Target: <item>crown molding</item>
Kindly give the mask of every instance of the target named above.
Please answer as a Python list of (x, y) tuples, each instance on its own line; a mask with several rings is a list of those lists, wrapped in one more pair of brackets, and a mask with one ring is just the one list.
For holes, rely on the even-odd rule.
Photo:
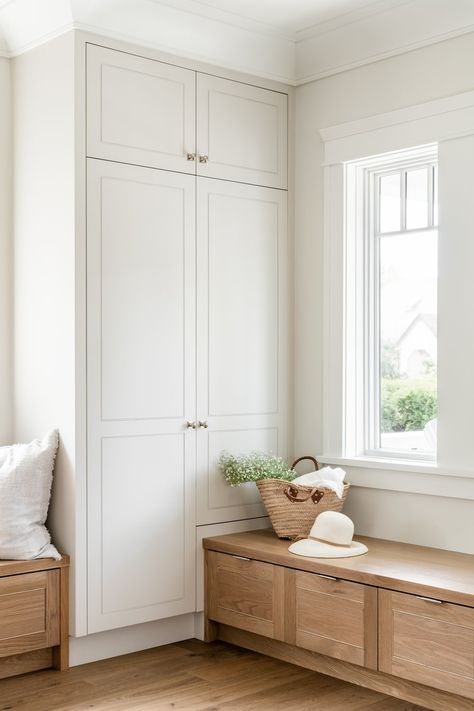
[(293, 83), (294, 86), (300, 86), (348, 71), (393, 57), (459, 37), (466, 34), (474, 33), (474, 24), (435, 36), (430, 37), (422, 41), (416, 42), (406, 45), (397, 46), (396, 48), (361, 58), (361, 59), (336, 66), (331, 66), (326, 69), (295, 79)]
[(196, 15), (201, 16), (259, 34), (269, 35), (275, 37), (283, 38), (296, 44), (300, 41), (352, 23), (357, 20), (381, 12), (390, 7), (406, 4), (414, 0), (367, 0), (363, 7), (341, 13), (330, 19), (315, 23), (294, 31), (286, 31), (270, 22), (266, 22), (247, 17), (243, 14), (215, 7), (204, 0), (149, 0), (153, 3), (164, 5)]
[[(4, 58), (8, 58), (9, 56), (8, 46), (2, 30), (0, 24), (0, 57)], [(0, 13), (1, 11), (2, 5), (0, 5)]]
[(450, 39), (474, 31), (474, 3), (470, 0), (452, 0), (449, 4), (444, 0), (409, 0), (402, 3), (388, 4), (377, 12), (359, 18), (352, 23), (341, 26), (297, 43), (296, 76), (296, 84), (303, 84), (402, 54)]
[(256, 68), (237, 61), (231, 61), (223, 55), (219, 58), (197, 51), (192, 51), (189, 47), (185, 49), (178, 45), (173, 45), (163, 42), (150, 42), (131, 34), (108, 30), (98, 26), (80, 22), (76, 22), (70, 29), (77, 30), (94, 36), (96, 41), (100, 37), (131, 45), (137, 48), (142, 47), (145, 53), (146, 49), (165, 53), (172, 56), (176, 56), (176, 64), (180, 64), (184, 59), (202, 63), (235, 72), (268, 80), (289, 86), (297, 85), (295, 80), (287, 74), (277, 74), (264, 68)]
[(301, 85), (443, 41), (474, 31), (474, 2), (470, 0), (387, 0), (374, 0), (363, 7), (294, 33), (286, 33), (271, 25), (211, 6), (200, 0), (115, 0), (88, 2), (81, 0), (7, 0), (0, 4), (0, 57), (13, 57), (24, 53), (66, 32), (76, 29), (206, 63), (295, 86)]
[(394, 7), (398, 7), (413, 2), (413, 0), (371, 0), (373, 1), (357, 9), (346, 12), (331, 19), (325, 20), (297, 31), (292, 36), (296, 43), (317, 37), (341, 28), (346, 27), (366, 18), (375, 16), (385, 11)]
[(9, 59), (26, 53), (60, 36), (77, 28), (73, 22), (69, 22), (42, 34), (19, 46), (14, 50), (6, 51), (5, 54)]
[[(297, 33), (289, 31), (285, 31), (269, 22), (264, 22), (249, 18), (239, 13), (229, 11), (217, 8), (201, 0), (149, 0), (153, 3), (164, 5), (190, 13), (199, 16), (203, 16), (216, 21), (258, 34), (281, 38), (293, 42), (297, 42)], [(378, 2), (385, 0), (374, 0)]]
[[(38, 12), (38, 0), (10, 0), (6, 5), (0, 5), (0, 29), (5, 34), (7, 56), (14, 57), (24, 53), (66, 32), (76, 29), (158, 50), (289, 84), (294, 83), (295, 67), (295, 53), (294, 42), (284, 38), (250, 30), (181, 10), (174, 2), (157, 0), (111, 0), (100, 13), (99, 0), (92, 10), (90, 3), (82, 5), (80, 0), (42, 0), (43, 10), (40, 18), (34, 17)], [(46, 2), (52, 7), (51, 14), (47, 13)]]

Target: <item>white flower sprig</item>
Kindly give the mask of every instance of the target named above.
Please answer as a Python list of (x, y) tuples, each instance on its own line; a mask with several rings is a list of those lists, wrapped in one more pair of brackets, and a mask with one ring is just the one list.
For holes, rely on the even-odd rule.
[(296, 474), (281, 457), (272, 456), (259, 451), (255, 451), (243, 456), (236, 457), (225, 451), (221, 453), (218, 461), (219, 467), (225, 478), (226, 482), (232, 486), (237, 486), (243, 483), (250, 482), (254, 482), (263, 479), (281, 479), (289, 481), (293, 480)]

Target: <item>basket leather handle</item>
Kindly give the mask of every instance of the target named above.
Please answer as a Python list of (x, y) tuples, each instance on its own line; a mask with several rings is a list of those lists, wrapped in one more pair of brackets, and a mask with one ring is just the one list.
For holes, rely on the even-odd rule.
[(319, 470), (319, 465), (317, 461), (314, 457), (310, 456), (302, 456), (294, 461), (292, 465), (291, 466), (292, 471), (298, 463), (305, 460), (309, 460), (310, 461), (314, 464), (315, 470)]
[(288, 499), (292, 502), (303, 503), (311, 499), (314, 504), (318, 504), (324, 496), (325, 492), (315, 487), (311, 491), (306, 494), (301, 494), (301, 491), (297, 487), (290, 485), (284, 488), (284, 493)]

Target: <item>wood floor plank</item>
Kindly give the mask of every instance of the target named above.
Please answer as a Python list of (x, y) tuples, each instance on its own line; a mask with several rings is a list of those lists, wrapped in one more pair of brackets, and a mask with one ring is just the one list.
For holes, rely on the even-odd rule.
[(408, 702), (393, 698), (388, 698), (384, 695), (381, 700), (367, 707), (367, 711), (427, 711), (420, 706), (411, 704)]
[(308, 679), (307, 675), (298, 681), (282, 679), (279, 685), (267, 687), (255, 693), (241, 692), (240, 697), (228, 703), (223, 703), (219, 708), (228, 711), (239, 708), (243, 711), (253, 711), (267, 709), (303, 709), (307, 703), (313, 709), (324, 708), (318, 706), (335, 690), (336, 686), (329, 677), (320, 679), (316, 690), (313, 679)]
[(279, 711), (405, 711), (423, 711), (420, 707), (293, 665), (221, 642), (205, 644), (195, 639), (72, 668), (63, 672), (43, 671), (0, 681), (0, 711)]
[(210, 702), (215, 708), (224, 708), (226, 704), (236, 708), (248, 694), (260, 693), (264, 695), (270, 693), (289, 682), (296, 688), (303, 676), (290, 670), (283, 676), (281, 668), (264, 671), (260, 671), (237, 678), (233, 678), (229, 683), (225, 684), (221, 682), (207, 684), (205, 688), (203, 687), (193, 700), (194, 706), (190, 707), (186, 705), (189, 699), (176, 699), (176, 708), (184, 709), (193, 708), (199, 709), (206, 708)]

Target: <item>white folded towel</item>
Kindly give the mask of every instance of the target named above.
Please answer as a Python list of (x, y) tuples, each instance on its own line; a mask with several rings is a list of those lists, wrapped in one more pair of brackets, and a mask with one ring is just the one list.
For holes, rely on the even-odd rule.
[(307, 486), (324, 486), (334, 491), (340, 500), (343, 494), (344, 486), (345, 471), (339, 467), (334, 468), (327, 466), (319, 470), (315, 471), (296, 477), (291, 483), (300, 484)]

